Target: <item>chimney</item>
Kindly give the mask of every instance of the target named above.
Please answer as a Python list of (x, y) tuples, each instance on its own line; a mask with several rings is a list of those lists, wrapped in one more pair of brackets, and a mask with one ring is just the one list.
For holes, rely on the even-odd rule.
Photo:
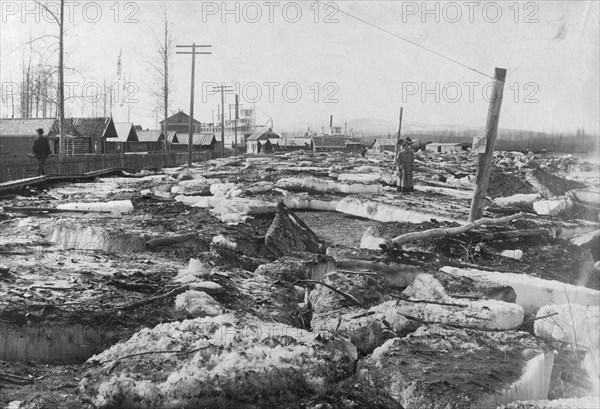
[(333, 115), (330, 115), (330, 129), (333, 125)]

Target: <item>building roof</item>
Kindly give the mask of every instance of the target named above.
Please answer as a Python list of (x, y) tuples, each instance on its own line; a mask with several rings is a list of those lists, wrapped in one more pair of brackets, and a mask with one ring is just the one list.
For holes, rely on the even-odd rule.
[(122, 123), (114, 123), (115, 128), (117, 136), (116, 138), (108, 138), (106, 142), (136, 142), (139, 140), (133, 123), (124, 122)]
[(66, 126), (64, 131), (67, 135), (76, 136), (93, 137), (116, 138), (117, 134), (114, 123), (111, 117), (93, 117), (89, 118), (71, 118), (66, 120)]
[(0, 136), (13, 136), (36, 137), (37, 135), (36, 130), (40, 128), (44, 130), (46, 136), (51, 137), (55, 137), (58, 133), (58, 121), (53, 118), (14, 118), (4, 119), (0, 119)]
[(280, 137), (279, 135), (273, 132), (271, 128), (260, 128), (262, 129), (258, 129), (253, 133), (251, 135), (247, 140), (248, 141), (255, 141), (273, 139), (279, 139)]
[[(161, 129), (157, 130), (138, 130), (137, 133), (138, 141), (141, 142), (161, 142), (161, 139), (164, 135)], [(174, 132), (170, 132), (170, 134), (174, 134)]]
[[(182, 111), (180, 111), (175, 114), (168, 118), (167, 117), (168, 124), (184, 124), (189, 125), (190, 116)], [(203, 125), (198, 121), (194, 119), (192, 121), (193, 125)], [(164, 120), (160, 122), (161, 126), (164, 122)]]
[(427, 143), (427, 146), (432, 146), (430, 145), (437, 146), (458, 146), (463, 144), (458, 142), (456, 143), (441, 143), (433, 142), (431, 143)]
[[(192, 134), (193, 140), (192, 142), (194, 146), (210, 146), (213, 142), (216, 142), (216, 136), (213, 134)], [(183, 135), (178, 138), (178, 143), (184, 145), (188, 145), (189, 135)]]
[(383, 139), (377, 139), (375, 140), (373, 145), (377, 144), (381, 146), (395, 146), (397, 142), (397, 140), (395, 139), (385, 139), (381, 138)]

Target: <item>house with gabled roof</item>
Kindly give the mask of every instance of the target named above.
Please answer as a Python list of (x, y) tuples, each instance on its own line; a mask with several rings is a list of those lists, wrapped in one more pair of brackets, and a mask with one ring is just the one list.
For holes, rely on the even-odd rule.
[(246, 141), (246, 153), (266, 153), (271, 152), (273, 148), (273, 144), (271, 141), (275, 139), (280, 139), (279, 135), (273, 132), (271, 128), (262, 127), (256, 130)]
[(20, 161), (28, 157), (32, 150), (33, 142), (37, 135), (36, 130), (40, 128), (44, 130), (44, 134), (50, 139), (51, 153), (58, 153), (59, 146), (58, 139), (58, 121), (53, 118), (2, 118), (0, 121), (0, 159), (4, 161)]
[[(190, 130), (190, 116), (182, 111), (181, 110), (167, 119), (167, 131), (173, 131), (179, 134), (184, 134), (188, 135)], [(194, 133), (201, 132), (202, 123), (192, 118), (192, 125)], [(160, 124), (161, 129), (164, 129), (164, 119)]]
[(118, 136), (112, 117), (92, 117), (88, 118), (70, 118), (65, 121), (63, 132), (67, 139), (67, 155), (107, 153), (106, 138), (118, 138)]
[(106, 137), (106, 153), (124, 153), (130, 150), (129, 147), (131, 143), (138, 142), (137, 132), (133, 123), (126, 122), (114, 123), (115, 128), (117, 137)]
[(374, 143), (371, 149), (377, 153), (382, 153), (386, 151), (393, 152), (397, 151), (396, 150), (397, 138), (392, 139), (382, 138), (377, 138), (374, 142)]
[[(136, 130), (138, 141), (134, 142), (128, 143), (128, 149), (132, 152), (158, 152), (167, 150), (170, 143), (165, 140), (164, 132), (160, 129), (154, 130), (140, 130)], [(170, 132), (171, 138), (176, 137), (176, 132)]]

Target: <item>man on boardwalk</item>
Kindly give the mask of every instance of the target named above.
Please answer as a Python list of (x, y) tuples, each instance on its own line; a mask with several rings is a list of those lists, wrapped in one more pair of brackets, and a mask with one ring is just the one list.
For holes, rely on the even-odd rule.
[(40, 164), (39, 169), (39, 175), (45, 175), (44, 166), (46, 160), (50, 154), (51, 151), (49, 141), (47, 137), (43, 135), (45, 130), (38, 128), (37, 131), (38, 135), (34, 141), (33, 146), (32, 152), (34, 157), (38, 160)]

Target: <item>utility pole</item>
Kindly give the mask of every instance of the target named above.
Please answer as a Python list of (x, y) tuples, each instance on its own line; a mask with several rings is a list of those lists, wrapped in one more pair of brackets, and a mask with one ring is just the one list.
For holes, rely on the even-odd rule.
[(238, 138), (237, 131), (239, 115), (239, 97), (237, 93), (235, 96), (235, 120), (234, 118), (235, 124), (234, 128), (235, 136), (235, 147), (236, 153), (237, 155), (238, 143)]
[(190, 109), (189, 133), (188, 138), (188, 167), (192, 167), (192, 158), (193, 136), (194, 131), (193, 126), (194, 100), (195, 74), (195, 56), (198, 54), (213, 54), (210, 52), (197, 52), (195, 47), (204, 48), (208, 48), (213, 46), (211, 45), (197, 45), (194, 43), (191, 45), (177, 45), (176, 48), (190, 48), (193, 50), (191, 52), (187, 51), (179, 51), (175, 54), (192, 54), (191, 81)]
[(233, 108), (235, 113), (233, 117), (234, 121), (234, 146), (237, 151), (238, 143), (238, 136), (237, 131), (239, 116), (239, 97), (237, 93), (235, 96), (235, 104), (229, 104), (229, 111), (230, 121), (231, 119), (231, 109)]
[(224, 157), (225, 135), (225, 117), (224, 112), (225, 96), (225, 92), (233, 91), (232, 87), (223, 85), (213, 88), (213, 91), (221, 91), (221, 157)]
[(479, 159), (475, 185), (471, 206), (469, 222), (476, 221), (482, 217), (491, 169), (491, 164), (493, 157), (494, 144), (497, 134), (500, 113), (506, 74), (506, 69), (496, 67), (495, 70), (493, 91), (489, 106), (486, 127), (486, 146), (485, 153), (479, 154)]

